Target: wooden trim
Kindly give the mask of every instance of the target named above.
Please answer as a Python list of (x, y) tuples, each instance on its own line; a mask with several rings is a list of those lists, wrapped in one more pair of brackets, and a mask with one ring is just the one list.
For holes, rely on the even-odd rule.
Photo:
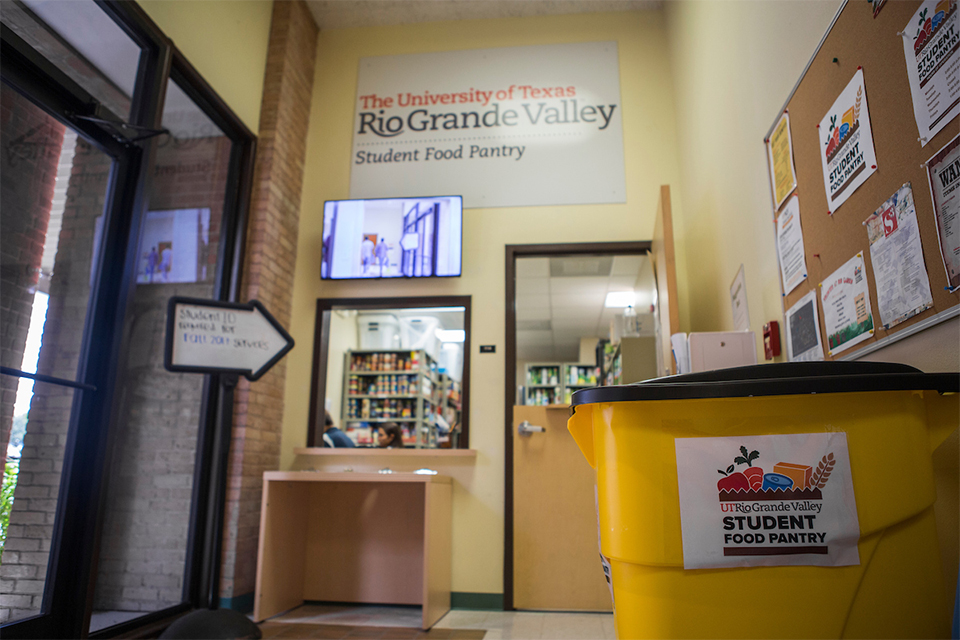
[(429, 629), (450, 610), (452, 578), (452, 485), (432, 484), (424, 486), (423, 556), (422, 597), (422, 629)]
[(517, 257), (549, 257), (559, 255), (609, 254), (625, 255), (650, 253), (651, 241), (541, 244), (505, 245), (505, 356), (504, 434), (505, 448), (504, 543), (503, 610), (514, 610), (513, 595), (513, 507), (513, 469), (514, 459), (512, 425), (516, 391), (516, 352), (515, 263)]
[(317, 298), (313, 364), (311, 379), (307, 447), (318, 447), (323, 432), (322, 425), (328, 356), (330, 313), (336, 308), (343, 308), (364, 310), (406, 308), (464, 306), (464, 329), (465, 333), (463, 369), (461, 384), (461, 425), (460, 450), (469, 448), (470, 369), (472, 296), (415, 296), (387, 298)]
[(468, 458), (476, 458), (477, 450), (463, 449), (390, 449), (368, 448), (335, 448), (313, 447), (294, 448), (294, 455), (319, 456), (346, 456), (369, 457), (430, 457), (443, 458), (447, 457)]

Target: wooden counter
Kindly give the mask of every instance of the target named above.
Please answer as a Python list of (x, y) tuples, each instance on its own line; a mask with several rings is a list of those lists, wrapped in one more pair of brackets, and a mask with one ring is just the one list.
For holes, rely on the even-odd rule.
[(451, 578), (451, 507), (452, 481), (448, 477), (435, 475), (297, 471), (264, 473), (254, 615), (257, 622), (301, 605), (305, 600), (341, 602), (420, 605), (422, 609), (422, 629), (428, 629), (449, 610)]
[(294, 449), (294, 455), (319, 456), (337, 456), (388, 457), (392, 456), (401, 457), (465, 458), (475, 458), (477, 454), (476, 450), (468, 449), (420, 449), (408, 448), (396, 449), (367, 447), (341, 448), (317, 447), (300, 447)]

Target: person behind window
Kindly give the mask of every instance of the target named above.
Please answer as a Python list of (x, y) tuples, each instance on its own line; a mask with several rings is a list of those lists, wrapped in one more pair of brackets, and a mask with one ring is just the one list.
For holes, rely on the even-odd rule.
[(331, 416), (328, 411), (325, 411), (325, 429), (322, 437), (324, 443), (323, 447), (334, 448), (351, 448), (356, 446), (352, 440), (342, 431), (335, 426)]
[(377, 428), (378, 434), (378, 446), (381, 448), (403, 448), (403, 435), (401, 427), (395, 423), (386, 423)]

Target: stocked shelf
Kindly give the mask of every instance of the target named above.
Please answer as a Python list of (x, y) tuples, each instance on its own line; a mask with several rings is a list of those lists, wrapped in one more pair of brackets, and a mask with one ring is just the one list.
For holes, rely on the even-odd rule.
[(591, 387), (597, 385), (598, 373), (596, 366), (582, 363), (530, 363), (525, 366), (524, 404), (542, 406), (569, 404), (573, 392), (578, 389)]
[(440, 375), (431, 356), (425, 350), (349, 350), (345, 355), (342, 420), (345, 433), (359, 445), (374, 445), (376, 425), (394, 422), (402, 427), (404, 446), (418, 448), (435, 446), (436, 436), (435, 414), (440, 400)]

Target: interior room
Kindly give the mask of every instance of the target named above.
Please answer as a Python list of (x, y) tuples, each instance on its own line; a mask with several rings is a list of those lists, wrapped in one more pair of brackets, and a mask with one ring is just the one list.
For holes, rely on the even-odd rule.
[[(960, 637), (960, 244), (960, 102), (957, 0), (374, 0), (6, 0), (0, 3), (0, 447), (7, 451), (0, 509), (0, 634), (15, 638), (222, 637), (545, 638), (719, 637)], [(749, 571), (752, 599), (737, 584)]]

